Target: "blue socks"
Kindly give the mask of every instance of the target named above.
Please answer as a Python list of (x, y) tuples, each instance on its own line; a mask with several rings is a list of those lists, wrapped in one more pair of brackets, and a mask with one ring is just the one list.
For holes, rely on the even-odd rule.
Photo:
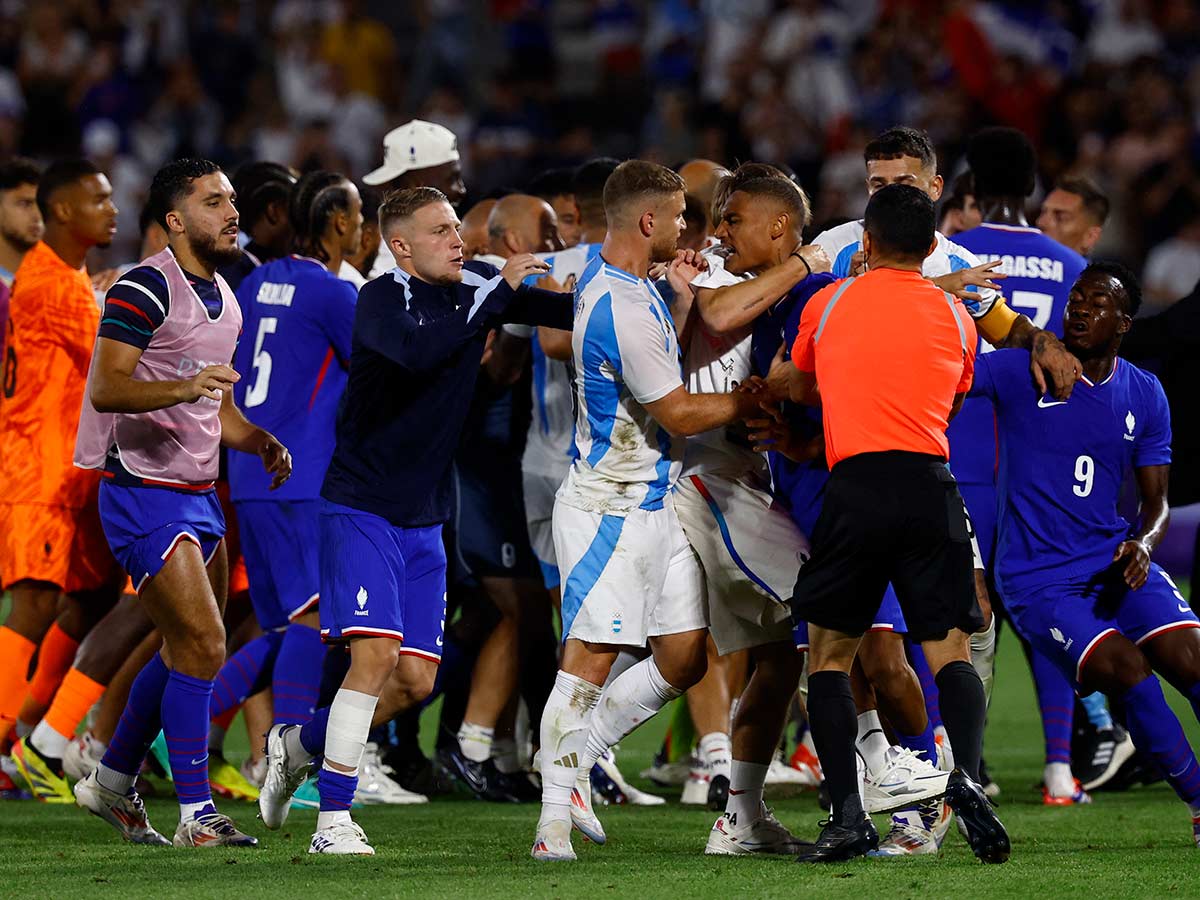
[(275, 724), (299, 724), (308, 722), (315, 715), (325, 652), (325, 648), (316, 629), (303, 625), (291, 624), (284, 633), (275, 663), (272, 684)]
[(246, 698), (255, 693), (255, 689), (262, 681), (264, 673), (271, 671), (284, 638), (284, 632), (267, 632), (246, 644), (225, 662), (213, 684), (211, 716), (215, 718), (242, 704)]
[(334, 812), (349, 811), (352, 805), (358, 781), (357, 775), (351, 775), (331, 770), (327, 765), (321, 768), (318, 775), (318, 788), (320, 796), (320, 812)]
[(161, 698), (161, 721), (166, 740), (175, 789), (181, 806), (189, 806), (212, 803), (208, 774), (208, 732), (211, 700), (213, 695), (213, 682), (172, 671)]
[[(939, 696), (934, 676), (920, 645), (906, 640), (910, 663), (920, 682), (926, 706), (930, 729), (935, 729), (943, 726), (939, 705)], [(936, 756), (930, 759), (936, 763)]]
[(306, 752), (315, 757), (323, 755), (325, 746), (325, 739), (329, 715), (331, 708), (327, 706), (319, 709), (313, 714), (312, 718), (301, 727), (300, 734), (300, 742)]
[(927, 724), (925, 731), (921, 734), (913, 736), (905, 735), (897, 731), (896, 736), (897, 741), (902, 747), (921, 754), (925, 760), (936, 767), (938, 762), (936, 742), (932, 724)]
[[(1157, 678), (1151, 675), (1125, 693), (1124, 700), (1128, 729), (1137, 748), (1151, 755), (1181, 799), (1194, 808), (1200, 805), (1200, 767), (1178, 720), (1166, 702)], [(1194, 687), (1191, 692), (1194, 703), (1197, 691)]]
[(139, 673), (133, 681), (125, 708), (102, 760), (102, 766), (133, 778), (138, 774), (151, 745), (161, 729), (161, 709), (170, 673), (159, 654), (155, 654)]
[(1031, 648), (1030, 661), (1041, 712), (1045, 741), (1045, 763), (1065, 763), (1069, 765), (1071, 761), (1071, 743), (1075, 697), (1073, 687), (1065, 675), (1048, 659), (1035, 648)]

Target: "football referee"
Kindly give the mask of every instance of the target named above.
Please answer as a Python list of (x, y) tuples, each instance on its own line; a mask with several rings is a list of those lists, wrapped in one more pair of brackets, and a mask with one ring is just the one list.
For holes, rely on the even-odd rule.
[(976, 327), (962, 303), (921, 276), (922, 261), (935, 249), (935, 205), (925, 193), (911, 186), (893, 185), (874, 193), (866, 209), (864, 243), (868, 272), (826, 287), (805, 306), (792, 352), (791, 399), (821, 402), (827, 457), (832, 470), (823, 507), (812, 536), (813, 556), (800, 572), (792, 604), (795, 617), (810, 624), (809, 712), (813, 736), (833, 802), (831, 815), (817, 843), (800, 855), (800, 861), (838, 861), (876, 849), (879, 839), (861, 803), (855, 760), (856, 712), (848, 676), (862, 636), (872, 623), (888, 582), (895, 587), (913, 640), (920, 641), (936, 677), (943, 717), (958, 765), (947, 785), (946, 798), (965, 826), (974, 853), (985, 862), (1004, 862), (1010, 853), (1009, 838), (977, 783), (985, 714), (984, 690), (970, 661), (968, 636), (983, 625), (975, 596), (969, 526), (960, 494), (948, 466), (947, 427), (973, 381)]

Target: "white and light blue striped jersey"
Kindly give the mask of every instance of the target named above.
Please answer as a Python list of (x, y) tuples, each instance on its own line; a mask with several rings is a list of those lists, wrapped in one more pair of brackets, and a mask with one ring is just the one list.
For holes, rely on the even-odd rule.
[[(851, 274), (851, 257), (862, 249), (863, 223), (858, 220), (844, 223), (824, 231), (814, 239), (813, 243), (822, 247), (832, 262), (832, 274), (837, 278), (845, 278)], [(968, 250), (956, 244), (939, 232), (935, 232), (937, 245), (933, 253), (925, 259), (922, 270), (926, 277), (933, 278), (978, 265), (982, 261)], [(994, 307), (999, 296), (993, 289), (981, 289), (978, 294), (978, 299), (965, 300), (964, 304), (972, 318), (981, 319)]]
[[(546, 357), (534, 332), (532, 336), (532, 416), (522, 463), (522, 471), (563, 478), (573, 458), (574, 414), (571, 381), (567, 362)], [(599, 254), (601, 243), (585, 243), (541, 257), (551, 266), (550, 275), (560, 284), (572, 286), (580, 280), (588, 263)]]
[(661, 509), (680, 472), (685, 441), (673, 439), (647, 412), (644, 405), (660, 399), (683, 386), (679, 344), (670, 311), (653, 283), (607, 264), (599, 254), (593, 258), (576, 284), (573, 351), (577, 405), (575, 440), (579, 453), (556, 497), (568, 505), (605, 514), (622, 515), (637, 509)]

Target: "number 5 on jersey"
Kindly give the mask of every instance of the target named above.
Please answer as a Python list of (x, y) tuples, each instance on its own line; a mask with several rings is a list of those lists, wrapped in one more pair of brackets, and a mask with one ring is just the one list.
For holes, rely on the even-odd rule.
[(244, 408), (253, 408), (265, 402), (268, 396), (272, 366), (272, 357), (263, 347), (266, 335), (275, 333), (278, 319), (273, 317), (266, 317), (260, 320), (253, 353), (252, 368), (255, 373), (254, 383), (246, 393), (243, 404)]

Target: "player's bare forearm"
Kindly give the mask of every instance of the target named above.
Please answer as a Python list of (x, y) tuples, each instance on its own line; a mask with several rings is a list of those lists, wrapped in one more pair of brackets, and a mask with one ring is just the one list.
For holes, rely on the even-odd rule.
[(1069, 398), (1075, 384), (1082, 374), (1082, 366), (1078, 359), (1071, 353), (1053, 333), (1037, 328), (1025, 315), (1019, 315), (1014, 321), (1009, 333), (997, 346), (1008, 348), (1013, 347), (1028, 349), (1031, 354), (1030, 370), (1034, 383), (1042, 393), (1052, 393), (1056, 399), (1065, 400)]
[(709, 328), (720, 333), (729, 333), (746, 327), (809, 274), (805, 264), (799, 257), (789, 256), (784, 262), (768, 270), (758, 277), (735, 284), (713, 289), (702, 288), (697, 292), (696, 301), (702, 319)]
[(249, 453), (256, 453), (264, 439), (271, 437), (269, 433), (249, 421), (244, 414), (233, 402), (230, 394), (226, 394), (222, 401), (219, 416), (221, 428), (221, 444), (226, 448)]
[(173, 406), (186, 400), (188, 381), (145, 381), (132, 379), (132, 374), (142, 354), (141, 348), (102, 337), (98, 339), (92, 370), (90, 399), (96, 411), (104, 413), (145, 413)]
[(647, 412), (673, 436), (683, 437), (696, 435), (748, 417), (758, 411), (758, 399), (751, 394), (739, 393), (717, 394), (692, 394), (681, 386), (661, 399), (645, 405)]
[(1141, 502), (1140, 516), (1142, 524), (1134, 539), (1144, 543), (1152, 550), (1156, 548), (1165, 536), (1170, 520), (1170, 512), (1167, 497), (1167, 487), (1170, 467), (1166, 465), (1138, 467), (1135, 471)]
[(538, 327), (537, 332), (537, 338), (544, 353), (548, 358), (564, 361), (572, 358), (573, 351), (572, 346), (572, 332), (565, 330), (546, 327)]

